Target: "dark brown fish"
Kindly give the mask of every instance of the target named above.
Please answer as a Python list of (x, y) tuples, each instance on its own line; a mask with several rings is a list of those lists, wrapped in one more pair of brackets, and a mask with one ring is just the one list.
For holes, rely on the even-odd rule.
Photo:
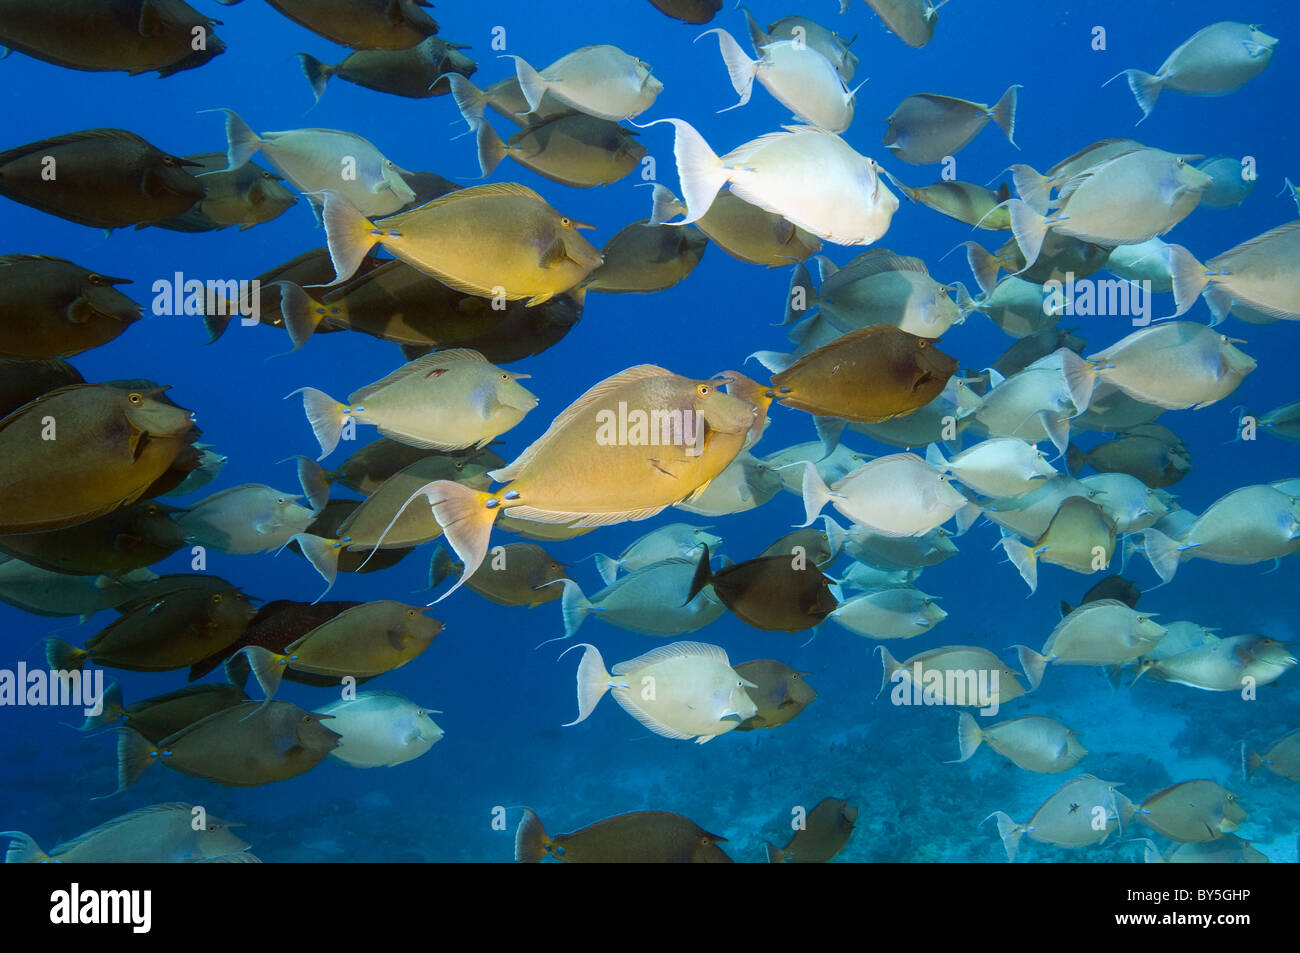
[(407, 211), (454, 191), (464, 187), (435, 173), (424, 171), (402, 173), (403, 179), (416, 196), (399, 211)]
[(67, 68), (90, 71), (124, 71), (134, 75), (156, 70), (161, 77), (200, 66), (226, 50), (224, 43), (211, 31), (219, 22), (199, 13), (182, 0), (5, 0), (0, 18), (0, 43), (33, 57)]
[(145, 672), (160, 672), (189, 667), (209, 655), (237, 641), (256, 612), (245, 595), (235, 588), (213, 591), (205, 587), (175, 590), (151, 603), (134, 600), (121, 617), (91, 638), (84, 649), (79, 649), (58, 638), (47, 638), (47, 659), (52, 669), (79, 671), (89, 660), (100, 666)]
[(825, 798), (804, 817), (804, 827), (796, 831), (784, 848), (778, 849), (770, 844), (766, 845), (769, 863), (822, 863), (831, 860), (845, 845), (852, 835), (858, 814), (858, 809), (837, 798)]
[(229, 786), (251, 787), (283, 780), (305, 773), (326, 757), (339, 743), (341, 736), (325, 727), (324, 718), (283, 701), (249, 701), (222, 709), (153, 744), (130, 725), (120, 728), (118, 750), (119, 792), (130, 787), (149, 766), (158, 761), (181, 773)]
[(182, 214), (205, 196), (202, 184), (185, 169), (193, 163), (162, 151), (134, 133), (112, 128), (80, 131), (20, 146), (0, 154), (0, 193), (13, 200), (67, 220), (92, 227), (110, 229), (165, 220)]
[[(561, 598), (564, 587), (549, 584), (569, 577), (565, 570), (569, 567), (557, 561), (536, 543), (510, 543), (493, 549), (486, 560), (466, 582), (467, 586), (485, 598), (500, 605), (534, 607)], [(448, 577), (463, 572), (463, 564), (456, 561), (442, 547), (438, 547), (431, 565), (430, 588), (435, 588)]]
[(125, 507), (73, 527), (40, 533), (0, 536), (0, 551), (19, 558), (28, 563), (52, 571), (75, 575), (117, 575), (155, 564), (180, 549), (186, 542), (185, 533), (170, 517), (181, 510), (151, 501), (147, 501)]
[(109, 277), (62, 259), (35, 255), (8, 255), (0, 257), (0, 357), (26, 359), (70, 357), (106, 343), (116, 338), (141, 316), (142, 307), (113, 286), (131, 283), (130, 279)]
[(0, 360), (0, 419), (32, 400), (55, 389), (85, 382), (80, 373), (65, 361), (56, 359), (38, 360), (18, 360), (5, 358)]
[(432, 457), (443, 457), (450, 461), (447, 465), (460, 471), (467, 465), (475, 465), (485, 470), (496, 469), (505, 465), (505, 461), (490, 448), (441, 451), (412, 447), (389, 438), (381, 437), (356, 451), (334, 471), (324, 471), (312, 461), (300, 457), (300, 477), (310, 499), (324, 499), (329, 486), (335, 483), (368, 497), (391, 477), (420, 460)]
[(80, 730), (87, 731), (118, 723), (127, 724), (150, 741), (155, 743), (209, 715), (249, 700), (246, 694), (238, 687), (225, 683), (215, 683), (185, 687), (176, 691), (149, 698), (124, 706), (120, 686), (115, 682), (105, 688), (102, 713), (97, 716), (89, 716)]
[(0, 420), (0, 533), (38, 532), (77, 525), (134, 502), (170, 467), (179, 453), (198, 434), (189, 411), (160, 402), (156, 393), (121, 390), (110, 385), (79, 384), (50, 391)]
[(710, 833), (681, 815), (660, 811), (642, 811), (616, 815), (571, 833), (548, 837), (536, 813), (526, 807), (515, 838), (515, 858), (517, 862), (537, 862), (548, 856), (570, 863), (730, 863), (732, 859), (717, 845), (727, 839)]
[(714, 573), (709, 564), (710, 554), (706, 544), (703, 549), (686, 602), (690, 601), (707, 585), (712, 585), (716, 595), (734, 614), (753, 627), (769, 631), (799, 632), (815, 626), (838, 607), (823, 573), (814, 564), (808, 563), (802, 568), (796, 568), (790, 555), (765, 556), (728, 566)]
[[(406, 49), (437, 33), (439, 24), (423, 9), (432, 5), (424, 0), (268, 0), (269, 4), (286, 17), (325, 38), (345, 46), (365, 50), (393, 50)], [(233, 5), (243, 0), (217, 0), (224, 5)]]
[(702, 24), (710, 22), (721, 8), (723, 0), (650, 0), (653, 6), (670, 17), (691, 24)]
[[(378, 550), (371, 554), (369, 550), (361, 551), (342, 550), (339, 554), (337, 571), (368, 573), (387, 568), (399, 562), (414, 550), (410, 548)], [(364, 505), (361, 500), (330, 500), (318, 512), (317, 518), (304, 530), (308, 534), (328, 539), (339, 537), (340, 529), (359, 506)], [(296, 541), (291, 540), (287, 547), (302, 556), (301, 549)]]
[(700, 262), (708, 244), (708, 238), (695, 226), (652, 225), (647, 219), (629, 224), (609, 239), (601, 250), (603, 264), (590, 274), (584, 284), (586, 291), (604, 293), (650, 293), (670, 288), (686, 278)]
[(906, 415), (930, 402), (941, 393), (958, 366), (958, 361), (935, 347), (935, 342), (888, 325), (873, 325), (846, 334), (808, 354), (772, 378), (771, 394), (783, 404), (820, 416), (838, 417), (857, 422), (878, 422)]
[(1086, 603), (1107, 599), (1119, 601), (1135, 609), (1142, 592), (1135, 584), (1119, 575), (1113, 575), (1105, 578), (1093, 586), (1085, 593), (1078, 606), (1071, 606), (1063, 600), (1060, 604), (1061, 615), (1065, 616)]
[(460, 52), (470, 46), (446, 42), (437, 36), (431, 36), (411, 48), (400, 50), (357, 50), (337, 64), (329, 65), (305, 53), (297, 55), (318, 102), (324, 92), (328, 80), (334, 76), (371, 90), (411, 98), (426, 98), (450, 93), (449, 81), (439, 78), (451, 71), (470, 78), (477, 69), (477, 62)]
[[(193, 682), (212, 671), (245, 646), (258, 646), (278, 653), (310, 631), (330, 620), (345, 610), (362, 604), (358, 602), (322, 602), (313, 604), (283, 600), (275, 600), (262, 606), (236, 641), (191, 665), (188, 680)], [(323, 684), (336, 685), (337, 679), (323, 680), (314, 676), (304, 677), (300, 680), (308, 684), (319, 685)], [(302, 673), (288, 673), (286, 677), (296, 681)]]
[(755, 684), (757, 688), (746, 688), (747, 693), (758, 709), (757, 713), (737, 726), (735, 730), (744, 731), (775, 728), (792, 720), (817, 698), (817, 693), (805, 680), (809, 673), (796, 671), (784, 663), (773, 660), (756, 660), (734, 666), (734, 670), (744, 679)]

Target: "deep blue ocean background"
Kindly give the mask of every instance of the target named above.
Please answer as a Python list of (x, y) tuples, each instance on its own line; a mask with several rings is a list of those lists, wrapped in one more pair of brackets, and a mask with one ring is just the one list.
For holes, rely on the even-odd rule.
[[(1091, 753), (1071, 774), (1028, 774), (986, 748), (957, 765), (954, 710), (897, 708), (875, 697), (882, 673), (872, 642), (829, 623), (816, 638), (757, 631), (729, 614), (689, 638), (723, 645), (733, 662), (774, 657), (808, 673), (821, 698), (793, 722), (773, 732), (731, 733), (701, 746), (651, 735), (606, 698), (587, 721), (573, 728), (575, 652), (556, 663), (564, 644), (534, 645), (563, 633), (558, 602), (531, 610), (493, 605), (465, 588), (431, 611), (447, 628), (421, 658), (371, 683), (433, 708), (447, 736), (422, 758), (397, 767), (359, 771), (330, 759), (299, 778), (255, 789), (225, 788), (154, 767), (127, 793), (97, 801), (116, 786), (113, 735), (84, 736), (64, 726), (81, 715), (62, 709), (0, 708), (0, 829), (25, 830), (47, 849), (125, 811), (180, 799), (249, 825), (240, 832), (264, 861), (510, 860), (519, 805), (535, 809), (553, 834), (633, 809), (675, 810), (725, 838), (735, 860), (762, 860), (762, 840), (785, 843), (792, 807), (843, 796), (861, 812), (843, 861), (1005, 861), (989, 812), (1002, 809), (1021, 822), (1066, 779), (1084, 771), (1118, 782), (1134, 801), (1175, 781), (1211, 777), (1238, 792), (1251, 820), (1242, 833), (1276, 861), (1296, 861), (1300, 787), (1264, 771), (1247, 785), (1240, 777), (1240, 741), (1266, 745), (1300, 724), (1300, 675), (1288, 674), (1253, 701), (1145, 679), (1114, 693), (1097, 668), (1052, 667), (1040, 691), (1006, 706), (996, 721), (1030, 712), (1055, 716), (1080, 732)], [(1282, 178), (1300, 178), (1293, 117), (1300, 80), (1300, 14), (1286, 2), (954, 0), (943, 8), (933, 42), (909, 49), (856, 0), (841, 17), (835, 0), (750, 0), (761, 24), (798, 11), (858, 40), (857, 116), (845, 139), (913, 186), (938, 180), (938, 167), (907, 167), (881, 146), (882, 121), (907, 94), (926, 91), (993, 103), (1011, 83), (1022, 83), (1015, 148), (992, 126), (958, 155), (958, 178), (985, 183), (1014, 161), (1044, 168), (1095, 140), (1126, 135), (1177, 152), (1257, 157), (1259, 185), (1238, 209), (1199, 209), (1165, 237), (1205, 259), (1297, 216)], [(15, 53), (0, 62), (0, 149), (94, 126), (127, 128), (175, 155), (225, 150), (222, 116), (201, 111), (230, 106), (258, 131), (321, 125), (364, 135), (398, 165), (475, 184), (476, 155), (451, 99), (403, 100), (333, 79), (316, 108), (294, 52), (337, 63), (347, 53), (254, 0), (229, 8), (194, 0), (194, 7), (219, 19), (227, 51), (203, 67), (167, 78), (66, 70)], [(111, 343), (71, 360), (88, 381), (143, 377), (174, 385), (168, 396), (196, 413), (203, 439), (231, 458), (216, 482), (191, 499), (250, 481), (297, 492), (291, 454), (319, 452), (293, 390), (309, 384), (340, 398), (403, 363), (397, 346), (355, 333), (318, 336), (293, 355), (282, 330), (235, 327), (211, 347), (199, 318), (149, 316)], [(516, 364), (541, 403), (496, 449), (509, 461), (586, 387), (633, 364), (654, 363), (696, 378), (732, 367), (762, 377), (749, 352), (791, 349), (779, 322), (790, 271), (743, 264), (713, 246), (686, 281), (658, 295), (590, 295), (581, 322), (551, 350)], [(726, 8), (707, 28), (672, 21), (643, 0), (541, 4), (504, 0), (491, 4), (442, 2), (434, 12), (446, 40), (470, 44), (484, 89), (511, 69), (489, 47), (492, 27), (505, 26), (509, 51), (540, 67), (585, 44), (612, 43), (650, 63), (666, 90), (641, 120), (684, 117), (721, 153), (790, 121), (785, 109), (759, 87), (748, 106), (717, 115), (736, 101), (713, 38), (691, 43), (703, 29), (723, 26), (749, 49), (742, 13)], [(250, 278), (325, 241), (304, 200), (274, 222), (244, 232), (96, 231), (0, 198), (4, 252), (50, 254), (135, 282), (122, 289), (147, 307), (157, 278)], [(1231, 398), (1199, 411), (1169, 411), (1160, 418), (1192, 449), (1194, 470), (1172, 490), (1197, 513), (1234, 487), (1300, 475), (1300, 447), (1268, 437), (1233, 443), (1237, 402), (1262, 412), (1297, 398), (1297, 328), (1286, 321), (1259, 328), (1230, 319), (1225, 328), (1260, 365)], [(985, 521), (957, 541), (961, 554), (924, 573), (917, 585), (942, 598), (950, 617), (925, 636), (889, 648), (900, 658), (941, 645), (983, 645), (1013, 662), (1012, 644), (1040, 645), (1058, 620), (1058, 600), (1076, 601), (1097, 579), (1045, 566), (1034, 596), (995, 547), (997, 530)], [(1139, 604), (1162, 622), (1187, 619), (1235, 633), (1294, 639), (1300, 563), (1290, 558), (1275, 572), (1192, 560)], [(1199, 100), (1167, 91), (1145, 124), (1125, 83), (1101, 84), (1128, 66), (1152, 71), (1194, 31), (1225, 17), (1258, 24), (1281, 40), (1269, 69), (1231, 97)], [(674, 511), (547, 546), (591, 595), (601, 588), (590, 552), (616, 553), (657, 524), (711, 521), (733, 559), (750, 558), (803, 519), (800, 500), (785, 492), (760, 509), (712, 521)], [(635, 174), (609, 187), (582, 190), (554, 184), (507, 159), (487, 181), (521, 181), (565, 214), (596, 224), (595, 245), (649, 212), (649, 191)], [(1009, 233), (981, 233), (905, 200), (881, 246), (924, 259), (937, 279), (975, 285), (956, 244), (971, 237), (994, 249)], [(263, 599), (314, 600), (322, 584), (310, 565), (290, 552), (241, 557), (208, 552), (208, 569)], [(106, 612), (86, 623), (30, 616), (0, 604), (0, 666), (44, 665), (40, 639), (53, 633), (80, 645), (116, 615)], [(378, 575), (341, 575), (330, 599), (425, 601), (431, 545)], [(943, 346), (967, 367), (985, 367), (1013, 341), (977, 313), (945, 336)], [(596, 643), (610, 666), (661, 643), (589, 618), (577, 639)], [(1136, 861), (1142, 850), (1131, 843), (1068, 851), (1025, 841), (1021, 861)], [(809, 415), (778, 406), (757, 454), (815, 438)], [(132, 701), (183, 686), (185, 673), (106, 672)], [(1095, 351), (1133, 330), (1124, 317), (1067, 318)], [(678, 192), (668, 126), (643, 131), (663, 183)], [(333, 700), (333, 691), (285, 683), (279, 696), (312, 709)], [(335, 465), (376, 434), (364, 426), (326, 462)], [(1128, 572), (1145, 589), (1159, 581), (1140, 557)], [(864, 453), (894, 452), (853, 433), (845, 442)], [(158, 573), (189, 571), (184, 552), (154, 567)], [(823, 251), (841, 265), (862, 250), (827, 246)], [(1094, 25), (1107, 28), (1108, 50), (1089, 48)], [(494, 807), (509, 808), (507, 830), (492, 828)], [(1172, 296), (1161, 295), (1155, 314), (1172, 313)], [(1209, 321), (1201, 301), (1187, 319)]]

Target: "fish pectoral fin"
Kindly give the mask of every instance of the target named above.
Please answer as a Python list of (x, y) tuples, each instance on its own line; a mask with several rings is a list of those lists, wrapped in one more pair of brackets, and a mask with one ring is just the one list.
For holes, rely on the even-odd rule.
[(86, 324), (94, 316), (94, 311), (86, 298), (79, 296), (71, 302), (65, 312), (65, 317), (70, 324), (77, 325)]
[(407, 643), (409, 639), (405, 632), (398, 630), (390, 630), (386, 633), (388, 644), (395, 650), (400, 652), (405, 650)]
[(469, 405), (483, 420), (487, 420), (502, 406), (496, 395), (496, 382), (493, 378), (476, 386), (469, 395)]
[(154, 37), (163, 33), (166, 28), (166, 24), (156, 5), (150, 0), (144, 0), (141, 6), (137, 30), (141, 37)]

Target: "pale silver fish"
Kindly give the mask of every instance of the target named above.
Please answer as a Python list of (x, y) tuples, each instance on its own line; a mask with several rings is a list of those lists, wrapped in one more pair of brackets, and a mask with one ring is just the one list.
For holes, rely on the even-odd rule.
[(1101, 599), (1083, 604), (1064, 617), (1053, 630), (1040, 653), (1022, 645), (1016, 646), (1020, 661), (1032, 689), (1039, 687), (1047, 664), (1103, 666), (1118, 665), (1133, 661), (1156, 647), (1165, 634), (1165, 628), (1152, 621), (1154, 613), (1139, 612), (1123, 602), (1113, 599)]
[(673, 523), (661, 527), (639, 538), (631, 544), (615, 559), (600, 553), (594, 553), (592, 557), (602, 578), (607, 585), (615, 580), (619, 571), (631, 572), (674, 558), (690, 557), (693, 566), (699, 549), (706, 545), (714, 552), (722, 542), (722, 538), (708, 532), (709, 526), (699, 527), (684, 523)]
[(926, 164), (944, 161), (969, 144), (990, 121), (995, 122), (1014, 147), (1015, 118), (1019, 86), (1015, 85), (1007, 89), (997, 103), (991, 106), (953, 97), (930, 94), (915, 94), (904, 99), (887, 119), (888, 127), (882, 143), (899, 159), (912, 164)]
[(713, 622), (725, 612), (725, 606), (709, 592), (701, 592), (687, 602), (698, 559), (675, 557), (636, 570), (615, 580), (589, 600), (573, 579), (558, 580), (550, 585), (562, 585), (564, 590), (561, 603), (566, 638), (572, 637), (585, 619), (592, 616), (617, 627), (642, 634), (660, 637), (673, 637), (696, 631)]
[(966, 498), (950, 485), (949, 477), (940, 473), (915, 454), (901, 453), (876, 458), (828, 487), (811, 463), (804, 462), (803, 494), (806, 519), (805, 526), (810, 525), (828, 501), (846, 518), (880, 535), (893, 536), (921, 536), (950, 519), (962, 507), (970, 505)]
[(1169, 260), (1178, 315), (1185, 313), (1195, 302), (1198, 295), (1204, 296), (1217, 324), (1230, 311), (1239, 314), (1244, 307), (1272, 319), (1300, 320), (1300, 276), (1293, 264), (1300, 259), (1300, 220), (1275, 228), (1217, 256), (1202, 265), (1182, 246), (1170, 245)]
[(966, 712), (960, 712), (958, 726), (960, 757), (954, 763), (964, 762), (970, 758), (982, 743), (987, 743), (992, 749), (1023, 769), (1039, 773), (1058, 773), (1073, 768), (1088, 752), (1079, 741), (1076, 733), (1060, 722), (1044, 716), (1024, 716), (982, 729), (976, 720)]
[(995, 437), (980, 442), (947, 460), (936, 444), (929, 444), (926, 459), (937, 470), (951, 474), (956, 480), (980, 495), (999, 498), (1015, 497), (1032, 492), (1042, 486), (1045, 480), (1057, 474), (1053, 467), (1047, 462), (1043, 453), (1034, 445), (1015, 437)]
[(219, 492), (196, 503), (174, 519), (186, 534), (187, 540), (217, 551), (233, 554), (253, 554), (281, 548), (294, 535), (305, 531), (318, 515), (313, 510), (298, 503), (302, 496), (290, 494), (262, 484), (245, 484)]
[(687, 501), (674, 504), (675, 508), (698, 515), (713, 517), (749, 511), (770, 501), (784, 487), (782, 475), (766, 462), (743, 450), (708, 486), (703, 492)]
[(513, 56), (519, 87), (532, 113), (542, 108), (543, 95), (548, 95), (571, 108), (605, 120), (620, 121), (639, 115), (651, 106), (664, 87), (647, 64), (612, 45), (593, 45), (573, 51), (540, 71), (534, 69), (521, 57)]
[(426, 753), (445, 733), (429, 716), (437, 711), (417, 705), (399, 694), (386, 691), (363, 691), (350, 698), (335, 701), (317, 710), (317, 714), (330, 718), (329, 728), (342, 736), (337, 747), (330, 752), (331, 756), (354, 767), (363, 768), (398, 765), (415, 759)]
[(829, 617), (855, 634), (874, 639), (907, 639), (926, 634), (949, 614), (936, 603), (936, 598), (910, 586), (904, 585), (865, 593), (841, 602)]
[[(246, 851), (250, 846), (229, 830), (236, 825), (186, 803), (172, 802), (138, 809), (110, 820), (69, 841), (57, 845), (47, 855), (28, 834), (16, 831), (0, 832), (0, 836), (11, 840), (5, 863), (171, 863), (200, 862)], [(194, 822), (201, 817), (203, 822), (196, 827)]]
[(1119, 783), (1099, 779), (1090, 775), (1083, 775), (1068, 782), (1044, 802), (1026, 823), (1018, 824), (1004, 812), (998, 811), (988, 817), (996, 819), (999, 833), (1009, 861), (1014, 862), (1022, 836), (1027, 835), (1034, 840), (1068, 848), (1075, 848), (1104, 843), (1114, 831), (1123, 830), (1124, 820), (1131, 816), (1134, 806), (1118, 789)]

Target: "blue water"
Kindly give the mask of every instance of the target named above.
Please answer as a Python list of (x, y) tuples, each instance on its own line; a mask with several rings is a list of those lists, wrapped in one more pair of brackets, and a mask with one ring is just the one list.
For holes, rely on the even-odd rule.
[[(27, 830), (46, 849), (129, 809), (183, 799), (249, 825), (240, 831), (263, 860), (510, 860), (518, 805), (532, 806), (553, 833), (640, 808), (678, 811), (722, 837), (735, 860), (762, 860), (762, 840), (785, 842), (792, 807), (843, 796), (861, 812), (843, 860), (1004, 860), (989, 814), (1002, 809), (1021, 822), (1067, 778), (1083, 771), (1118, 782), (1133, 800), (1177, 781), (1208, 776), (1238, 791), (1251, 816), (1246, 835), (1275, 860), (1295, 861), (1300, 805), (1294, 784), (1264, 771), (1247, 785), (1239, 774), (1239, 743), (1267, 744), (1300, 724), (1300, 676), (1288, 674), (1253, 701), (1145, 680), (1114, 693), (1097, 669), (1052, 667), (1041, 689), (1000, 715), (1050, 714), (1079, 731), (1091, 753), (1070, 775), (1027, 774), (985, 748), (958, 766), (952, 709), (894, 707), (875, 696), (881, 674), (873, 643), (829, 623), (816, 638), (756, 631), (729, 614), (690, 638), (723, 645), (733, 662), (774, 657), (808, 673), (821, 698), (793, 722), (773, 732), (732, 733), (699, 746), (645, 732), (609, 699), (573, 728), (575, 653), (556, 663), (562, 645), (534, 646), (563, 632), (558, 605), (505, 609), (463, 589), (431, 611), (447, 628), (422, 657), (372, 683), (434, 708), (447, 736), (424, 757), (398, 767), (359, 771), (329, 759), (302, 777), (257, 789), (229, 789), (153, 767), (129, 792), (99, 801), (116, 786), (112, 735), (82, 736), (63, 725), (81, 718), (64, 709), (0, 708), (0, 829)], [(798, 4), (753, 0), (749, 6), (764, 25), (796, 8), (856, 40), (863, 87), (847, 141), (913, 186), (937, 180), (937, 168), (906, 167), (879, 144), (884, 119), (904, 96), (925, 90), (993, 103), (1009, 84), (1022, 83), (1015, 149), (991, 126), (957, 157), (959, 178), (985, 183), (1014, 161), (1042, 168), (1096, 140), (1127, 135), (1170, 151), (1256, 157), (1259, 185), (1239, 209), (1197, 211), (1167, 236), (1204, 259), (1296, 217), (1290, 196), (1275, 197), (1285, 176), (1300, 176), (1291, 116), (1299, 75), (1300, 17), (1284, 3), (953, 1), (943, 9), (935, 39), (921, 51), (905, 47), (857, 0), (842, 17), (834, 0)], [(201, 110), (230, 106), (259, 131), (320, 125), (364, 135), (399, 165), (474, 184), (477, 160), (450, 97), (409, 101), (333, 80), (316, 108), (293, 53), (303, 50), (332, 63), (347, 53), (253, 0), (231, 9), (196, 0), (199, 10), (219, 18), (228, 53), (167, 79), (69, 71), (16, 54), (0, 62), (3, 148), (81, 129), (121, 126), (176, 154), (225, 150), (222, 117)], [(249, 481), (295, 488), (290, 454), (318, 452), (293, 389), (310, 384), (340, 398), (401, 364), (398, 347), (363, 335), (325, 334), (290, 356), (281, 330), (234, 327), (212, 347), (198, 318), (148, 316), (112, 343), (72, 359), (87, 381), (142, 377), (173, 385), (170, 397), (195, 412), (205, 440), (231, 458), (217, 482), (193, 498)], [(590, 296), (581, 322), (558, 346), (516, 365), (541, 403), (497, 448), (509, 460), (589, 385), (636, 363), (654, 363), (695, 378), (738, 367), (752, 350), (790, 348), (779, 322), (790, 271), (742, 264), (713, 246), (688, 280), (658, 295)], [(582, 45), (611, 42), (649, 62), (666, 89), (643, 119), (685, 117), (721, 152), (788, 123), (787, 112), (759, 87), (748, 106), (716, 115), (735, 100), (713, 38), (692, 44), (701, 29), (670, 20), (642, 1), (537, 4), (503, 0), (492, 5), (440, 4), (443, 38), (473, 45), (481, 88), (508, 74), (489, 46), (492, 28), (504, 25), (509, 49), (539, 67)], [(157, 278), (249, 278), (325, 241), (304, 201), (275, 221), (245, 232), (97, 231), (0, 199), (5, 252), (52, 254), (135, 282), (123, 289), (147, 306)], [(1059, 599), (1075, 602), (1096, 579), (1045, 566), (1034, 596), (995, 547), (998, 531), (984, 522), (957, 541), (961, 555), (925, 572), (918, 585), (943, 599), (950, 617), (926, 635), (891, 649), (899, 658), (941, 645), (983, 645), (1013, 661), (1012, 644), (1040, 645), (1057, 621)], [(1200, 411), (1169, 411), (1161, 419), (1192, 449), (1195, 469), (1172, 489), (1195, 512), (1239, 486), (1300, 475), (1297, 447), (1269, 437), (1232, 444), (1237, 402), (1262, 411), (1296, 399), (1296, 328), (1287, 322), (1257, 328), (1231, 319), (1225, 327), (1261, 365), (1230, 398)], [(1172, 584), (1142, 596), (1141, 609), (1238, 633), (1293, 639), (1300, 568), (1292, 558), (1278, 568), (1186, 562)], [(1225, 16), (1259, 24), (1281, 40), (1269, 69), (1230, 98), (1196, 99), (1167, 92), (1145, 124), (1124, 83), (1100, 84), (1127, 66), (1153, 71), (1192, 32)], [(595, 244), (649, 212), (649, 190), (635, 177), (587, 191), (553, 184), (507, 159), (489, 180), (526, 183), (568, 216), (597, 225)], [(1007, 234), (980, 233), (905, 200), (881, 246), (925, 259), (937, 279), (974, 285), (956, 244), (973, 236), (993, 249)], [(313, 600), (322, 587), (311, 567), (291, 553), (235, 557), (209, 552), (208, 569), (263, 599)], [(115, 616), (107, 612), (79, 627), (0, 606), (0, 667), (43, 663), (39, 639), (55, 633), (80, 645)], [(800, 501), (784, 492), (761, 509), (712, 521), (731, 558), (749, 558), (803, 519)], [(341, 575), (331, 599), (426, 601), (429, 546), (379, 575)], [(589, 553), (616, 553), (652, 527), (684, 518), (672, 509), (651, 521), (618, 525), (549, 547), (591, 595), (601, 587)], [(942, 342), (967, 367), (984, 367), (1013, 341), (975, 314)], [(613, 665), (660, 644), (591, 619), (580, 631)], [(1072, 852), (1026, 841), (1022, 860), (1136, 861), (1140, 849), (1112, 844)], [(808, 415), (777, 406), (758, 454), (814, 438)], [(185, 675), (107, 672), (131, 701), (181, 687)], [(1123, 317), (1081, 317), (1069, 321), (1096, 351), (1133, 330)], [(678, 192), (667, 125), (642, 133), (664, 183)], [(286, 683), (278, 696), (314, 708), (334, 698), (330, 691)], [(714, 20), (747, 46), (743, 16), (727, 9)], [(1140, 558), (1128, 573), (1145, 589), (1159, 581)], [(865, 453), (894, 452), (859, 435), (845, 441)], [(154, 567), (158, 573), (189, 571), (180, 554)], [(823, 251), (841, 265), (860, 250), (827, 246)], [(1089, 48), (1095, 25), (1107, 28), (1108, 50)], [(495, 807), (507, 807), (508, 829), (493, 828)], [(1156, 315), (1172, 312), (1171, 296), (1158, 296)], [(1204, 302), (1187, 319), (1209, 321)]]

